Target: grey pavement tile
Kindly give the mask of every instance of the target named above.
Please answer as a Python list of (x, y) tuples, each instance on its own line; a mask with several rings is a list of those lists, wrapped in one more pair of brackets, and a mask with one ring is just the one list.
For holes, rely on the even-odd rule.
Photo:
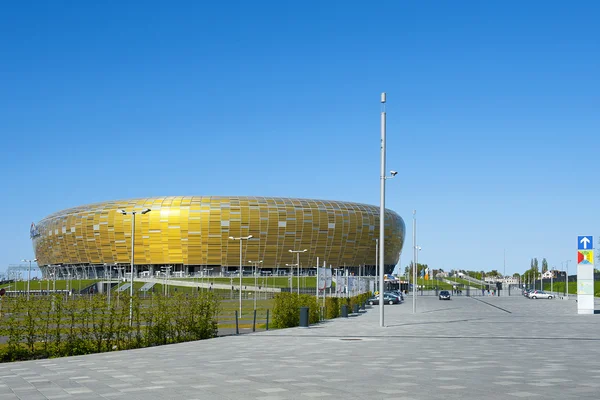
[(267, 388), (257, 389), (260, 391), (265, 393), (269, 393), (284, 392), (288, 391), (288, 389), (281, 388), (277, 387), (278, 388)]
[(45, 400), (48, 398), (40, 393), (27, 393), (27, 394), (20, 395), (22, 394), (17, 394), (18, 398), (24, 400)]
[(507, 395), (522, 398), (529, 398), (539, 396), (541, 395), (537, 393), (525, 392), (513, 392), (511, 393), (507, 393)]
[(254, 398), (254, 399), (259, 400), (285, 400), (286, 398), (287, 397), (277, 396), (259, 396)]
[[(600, 375), (600, 319), (582, 319), (573, 314), (574, 307), (568, 302), (531, 302), (521, 296), (484, 299), (513, 312), (509, 314), (467, 297), (453, 299), (452, 308), (440, 304), (435, 297), (418, 299), (418, 313), (413, 315), (408, 304), (384, 308), (389, 326), (383, 329), (378, 326), (378, 308), (374, 307), (356, 318), (330, 321), (315, 329), (295, 328), (152, 348), (58, 359), (0, 365), (0, 393), (15, 398), (11, 388), (32, 387), (48, 398), (107, 399), (300, 399), (304, 398), (387, 399), (413, 398), (419, 400), (439, 398), (441, 392), (446, 399), (502, 400), (510, 398), (542, 397), (568, 399), (597, 399), (599, 387), (595, 378)], [(546, 350), (555, 347), (571, 355), (567, 360)], [(546, 339), (536, 337), (530, 326), (537, 326), (548, 334)], [(532, 365), (540, 365), (531, 371), (523, 365), (523, 353)], [(564, 323), (554, 323), (559, 316)]]

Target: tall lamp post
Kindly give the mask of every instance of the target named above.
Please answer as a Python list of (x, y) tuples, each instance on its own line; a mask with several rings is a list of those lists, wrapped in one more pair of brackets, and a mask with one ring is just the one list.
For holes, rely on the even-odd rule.
[(145, 214), (149, 213), (152, 209), (147, 208), (140, 211), (133, 210), (129, 212), (122, 209), (116, 210), (123, 215), (132, 214), (131, 235), (131, 272), (130, 301), (129, 324), (131, 327), (133, 323), (133, 292), (134, 278), (134, 274), (135, 236), (135, 216), (138, 212), (141, 214)]
[(229, 239), (232, 240), (238, 240), (240, 243), (240, 262), (239, 273), (240, 277), (239, 284), (240, 285), (239, 292), (239, 318), (241, 318), (242, 314), (242, 278), (243, 274), (242, 259), (242, 241), (251, 239), (253, 236), (251, 235), (247, 235), (249, 236), (241, 237), (236, 237), (230, 236)]
[(31, 266), (32, 262), (37, 262), (37, 259), (29, 260), (31, 259), (23, 259), (20, 261), (24, 262), (28, 262), (29, 264), (28, 272), (27, 291), (27, 300), (29, 300), (30, 296), (30, 292)]
[(110, 309), (111, 296), (112, 276), (112, 269), (114, 264), (104, 263), (105, 269), (105, 276), (106, 274), (107, 269), (109, 273), (109, 276), (108, 274), (109, 280), (107, 294), (107, 304)]
[(297, 293), (299, 296), (300, 278), (300, 271), (299, 254), (307, 251), (307, 249), (301, 250), (291, 250), (290, 248), (289, 252), (291, 253), (295, 253), (297, 256), (297, 269), (298, 273), (297, 280)]
[(569, 276), (568, 271), (568, 265), (571, 260), (567, 260), (565, 261), (566, 265), (566, 272), (565, 289), (567, 301), (569, 298), (568, 281)]
[(254, 264), (254, 276), (255, 280), (254, 291), (254, 310), (256, 310), (257, 290), (257, 276), (258, 264), (263, 262), (263, 260), (259, 260), (257, 261), (247, 261), (250, 262), (252, 264)]
[[(506, 278), (506, 251), (504, 248), (503, 266), (503, 283), (506, 285), (508, 285)], [(498, 295), (500, 295), (500, 290), (498, 290)], [(504, 285), (503, 288), (504, 290)], [(509, 293), (510, 295), (510, 290)]]
[[(378, 254), (378, 249), (379, 239), (375, 239), (376, 243), (376, 252), (375, 265), (376, 271), (375, 269), (376, 275), (378, 277), (379, 277), (379, 273)], [(377, 289), (377, 280), (378, 278), (376, 278), (375, 286)], [(376, 291), (380, 290), (380, 288), (376, 290)]]
[[(423, 249), (419, 246), (417, 246), (416, 250), (416, 264), (418, 267), (418, 260), (419, 252)], [(423, 284), (421, 287), (421, 295), (423, 295), (423, 291), (425, 287), (424, 274), (425, 272), (423, 268), (421, 271), (423, 275)]]
[(416, 210), (413, 210), (413, 272), (413, 288), (412, 292), (413, 298), (413, 314), (417, 313), (416, 312), (416, 295), (417, 273), (417, 255), (416, 232)]
[(381, 113), (381, 159), (380, 182), (380, 210), (379, 233), (379, 262), (380, 266), (379, 271), (379, 297), (380, 319), (380, 327), (384, 327), (384, 274), (385, 260), (384, 256), (385, 252), (385, 245), (384, 241), (385, 237), (385, 181), (396, 176), (398, 172), (390, 170), (391, 176), (386, 176), (386, 113), (385, 108), (386, 98), (386, 94), (384, 91), (381, 95), (382, 110)]
[(299, 265), (300, 264), (293, 264), (295, 263), (289, 264), (286, 263), (285, 266), (290, 267), (290, 275), (289, 279), (290, 289), (290, 293), (292, 293), (293, 289), (293, 267), (295, 267)]

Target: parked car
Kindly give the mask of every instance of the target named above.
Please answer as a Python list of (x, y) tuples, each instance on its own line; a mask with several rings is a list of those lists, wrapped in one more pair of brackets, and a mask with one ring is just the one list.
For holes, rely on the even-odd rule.
[(443, 290), (439, 292), (439, 300), (449, 300), (451, 299), (451, 295), (449, 291), (445, 290)]
[(531, 292), (530, 292), (528, 297), (531, 299), (552, 299), (554, 296), (550, 293), (545, 292), (541, 290), (535, 290)]
[(391, 290), (393, 291), (388, 291), (384, 292), (384, 296), (386, 294), (388, 294), (399, 297), (401, 301), (404, 301), (404, 297), (403, 293), (399, 290)]
[[(401, 302), (400, 298), (386, 293), (384, 293), (384, 302), (391, 305), (394, 304), (400, 304)], [(367, 303), (371, 305), (378, 305), (379, 303), (379, 296), (373, 296), (367, 300)]]

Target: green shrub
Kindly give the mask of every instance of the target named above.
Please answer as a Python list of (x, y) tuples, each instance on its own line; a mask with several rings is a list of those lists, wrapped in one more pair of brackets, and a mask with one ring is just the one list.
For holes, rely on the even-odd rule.
[(117, 294), (109, 306), (107, 302), (107, 296), (99, 294), (92, 296), (68, 297), (57, 295), (42, 297), (31, 297), (29, 301), (24, 297), (10, 298), (6, 297), (1, 300), (0, 309), (2, 320), (0, 327), (0, 335), (7, 338), (0, 354), (0, 361), (12, 361), (43, 357), (67, 356), (148, 346), (209, 338), (217, 336), (217, 317), (219, 310), (219, 301), (211, 292), (202, 295), (188, 296), (183, 294), (167, 297), (152, 295), (151, 304), (143, 304), (137, 296), (132, 299), (133, 326), (130, 326), (129, 313), (129, 296), (125, 294)]
[(272, 318), (272, 326), (275, 328), (285, 328), (297, 326), (299, 325), (299, 295), (285, 292), (275, 294)]
[[(320, 322), (320, 313), (319, 306), (317, 302), (316, 296), (304, 294), (299, 296), (298, 303), (298, 309), (301, 307), (309, 307), (309, 324), (315, 324)], [(299, 325), (299, 316), (297, 321), (296, 326)]]
[(340, 308), (339, 301), (340, 299), (336, 297), (327, 297), (325, 303), (325, 316), (327, 319), (331, 319), (338, 318), (340, 315)]

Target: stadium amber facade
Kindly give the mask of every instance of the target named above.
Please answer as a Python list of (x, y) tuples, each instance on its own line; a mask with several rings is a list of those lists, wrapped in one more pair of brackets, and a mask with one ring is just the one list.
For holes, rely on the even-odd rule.
[[(308, 249), (300, 257), (302, 268), (316, 267), (317, 259), (333, 267), (347, 267), (354, 269), (364, 265), (367, 272), (373, 273), (376, 260), (376, 240), (379, 236), (379, 207), (350, 202), (268, 197), (244, 197), (182, 196), (110, 201), (67, 209), (48, 216), (32, 227), (32, 238), (35, 255), (42, 271), (47, 275), (49, 266), (61, 265), (61, 269), (93, 269), (101, 272), (106, 265), (129, 265), (131, 261), (131, 214), (124, 215), (116, 210), (122, 209), (126, 211), (150, 209), (148, 214), (137, 213), (135, 220), (135, 263), (137, 272), (148, 271), (153, 274), (165, 265), (192, 274), (208, 267), (217, 272), (237, 269), (240, 264), (240, 242), (229, 238), (252, 235), (251, 239), (242, 241), (242, 266), (251, 267), (249, 260), (262, 260), (261, 268), (269, 270), (283, 269), (296, 262), (296, 255), (288, 251)], [(390, 209), (385, 211), (385, 271), (390, 274), (398, 261), (405, 237), (405, 224), (401, 217)]]

